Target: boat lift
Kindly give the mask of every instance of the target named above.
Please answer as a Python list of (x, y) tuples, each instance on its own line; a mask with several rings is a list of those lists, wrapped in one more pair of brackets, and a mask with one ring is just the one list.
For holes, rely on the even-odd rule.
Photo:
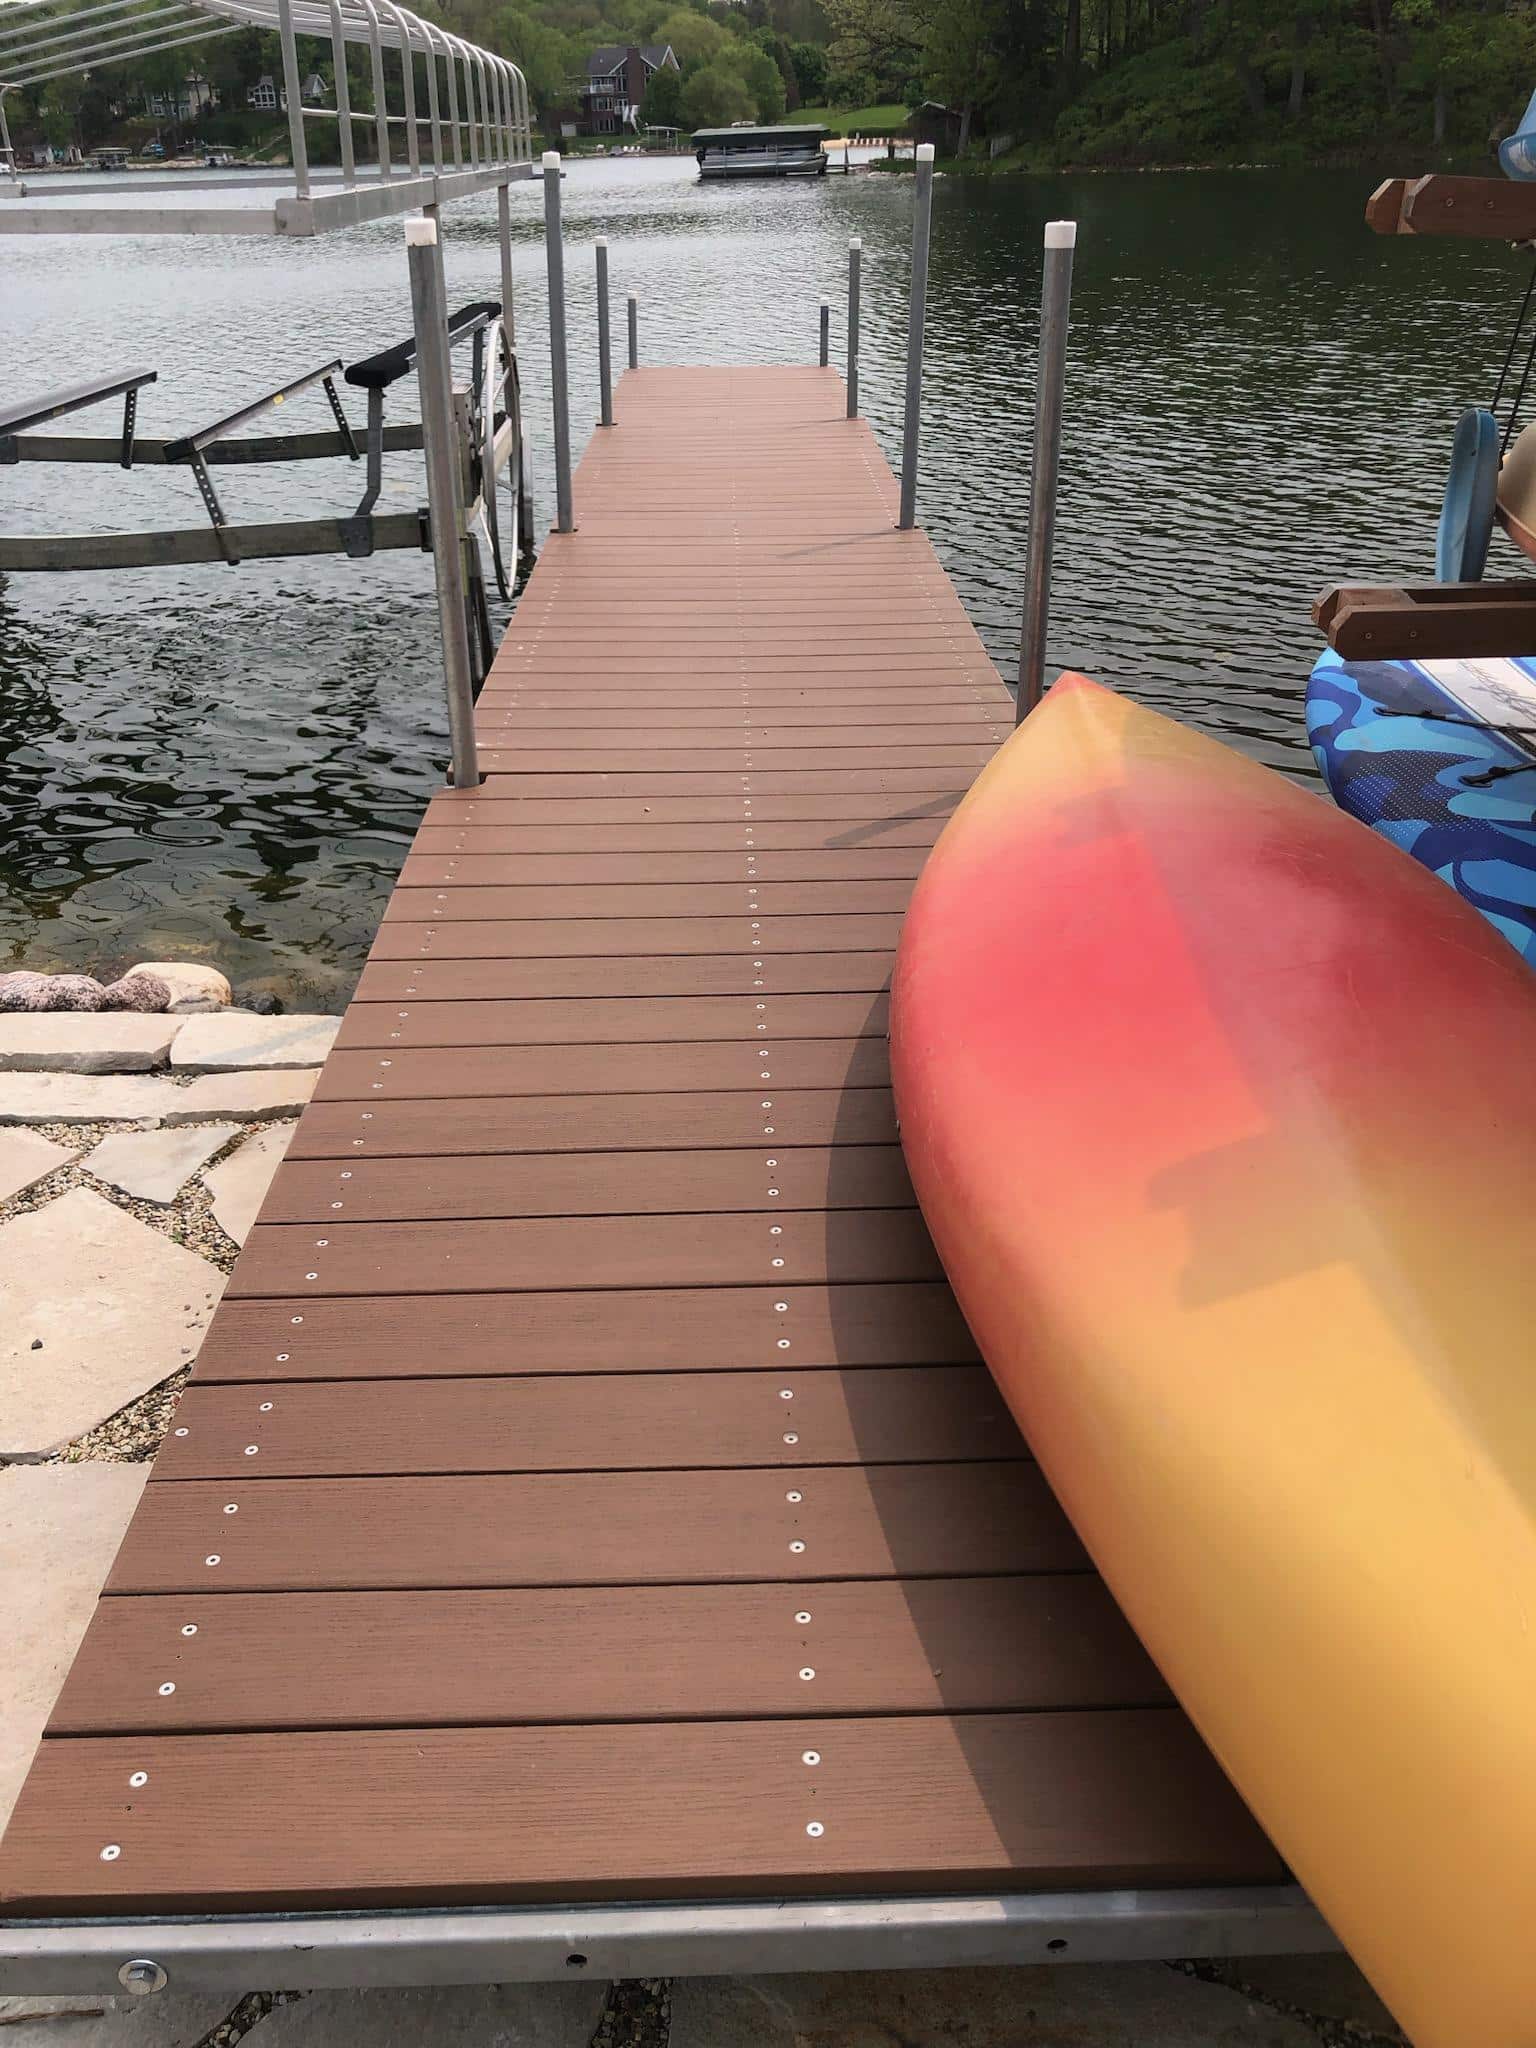
[[(80, 383), (0, 408), (0, 467), (32, 462), (114, 465), (125, 470), (156, 465), (189, 467), (208, 515), (209, 526), (114, 533), (24, 536), (0, 534), (0, 573), (119, 570), (155, 565), (247, 561), (333, 553), (359, 560), (392, 549), (433, 550), (431, 512), (378, 513), (384, 454), (423, 448), (421, 424), (386, 425), (385, 396), (391, 386), (417, 366), (413, 337), (344, 369), (339, 358), (318, 365), (212, 424), (177, 437), (152, 439), (137, 434), (138, 395), (159, 373), (143, 370)], [(455, 388), (455, 429), (463, 508), (460, 527), (469, 636), (476, 684), (485, 676), (492, 650), (486, 567), (504, 601), (511, 599), (518, 569), (532, 561), (532, 536), (518, 370), (497, 300), (462, 307), (448, 322), (449, 348), (470, 345), (469, 379)], [(232, 525), (209, 469), (326, 458), (365, 462), (366, 488), (352, 515)], [(234, 439), (236, 432), (317, 386), (324, 392), (335, 424), (331, 430)], [(54, 435), (34, 430), (121, 396), (124, 402), (121, 432), (110, 436)], [(335, 386), (338, 375), (367, 394), (367, 425), (360, 442)]]
[[(399, 214), (420, 214), (406, 223), (414, 329), (409, 340), (344, 369), (335, 357), (198, 431), (152, 442), (137, 435), (138, 399), (154, 370), (106, 377), (0, 406), (0, 465), (25, 461), (187, 465), (197, 482), (210, 527), (110, 535), (0, 537), (0, 571), (126, 568), (156, 562), (245, 561), (325, 552), (362, 558), (389, 548), (421, 548), (434, 556), (455, 785), (480, 780), (472, 743), (472, 701), (492, 655), (486, 560), (504, 599), (532, 549), (511, 291), (510, 184), (532, 176), (530, 99), (519, 67), (388, 0), (167, 0), (146, 12), (140, 0), (8, 0), (0, 20), (0, 234), (183, 234), (308, 236)], [(7, 93), (254, 27), (278, 34), (292, 164), (257, 174), (115, 172), (52, 192), (49, 179), (19, 179), (4, 106)], [(351, 517), (232, 525), (210, 471), (224, 465), (318, 459), (366, 460), (366, 490)], [(497, 195), (501, 296), (447, 314), (440, 210), (452, 200), (494, 187)], [(383, 454), (418, 447), (426, 454), (429, 506), (421, 513), (379, 514)], [(319, 384), (334, 422), (328, 431), (237, 439), (236, 431)], [(121, 433), (108, 439), (38, 434), (37, 427), (120, 396), (125, 401)], [(335, 70), (332, 106), (304, 104), (299, 37), (328, 40)], [(421, 424), (385, 426), (384, 393), (411, 370), (420, 386)], [(349, 44), (368, 46), (373, 110), (352, 110), (346, 69)], [(336, 123), (340, 171), (310, 167), (306, 121)], [(336, 375), (367, 393), (368, 425), (361, 447), (336, 388)], [(451, 353), (466, 342), (472, 350), (468, 381), (455, 385)], [(240, 193), (246, 203), (182, 204), (186, 193)], [(359, 156), (357, 127), (373, 130), (373, 162)]]

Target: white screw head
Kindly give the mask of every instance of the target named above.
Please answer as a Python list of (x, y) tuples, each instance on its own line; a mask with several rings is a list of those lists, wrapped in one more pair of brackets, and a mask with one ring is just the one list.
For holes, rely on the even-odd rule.
[(148, 1783), (148, 1772), (141, 1770), (137, 1770), (130, 1774), (128, 1781), (131, 1788), (140, 1788)]
[(245, 1446), (244, 1455), (249, 1456), (257, 1455), (259, 1448), (255, 1443)]
[(198, 1624), (187, 1624), (182, 1626), (180, 1633), (184, 1637), (188, 1637), (195, 1636), (198, 1632)]
[(112, 1862), (120, 1858), (121, 1850), (120, 1845), (114, 1843), (104, 1846), (100, 1853), (100, 1859), (104, 1862)]
[(780, 1390), (779, 1397), (784, 1400), (788, 1400), (793, 1398), (793, 1390), (789, 1388), (784, 1388)]
[(274, 1405), (270, 1400), (259, 1403), (259, 1412), (271, 1412)]
[(205, 1566), (212, 1567), (218, 1566), (221, 1562), (221, 1556), (217, 1553), (213, 1553), (205, 1556)]
[(811, 1611), (803, 1610), (796, 1613), (794, 1618), (797, 1624), (804, 1626), (810, 1624), (812, 1619)]
[(160, 1696), (165, 1697), (172, 1695), (177, 1690), (174, 1682), (168, 1681), (161, 1684), (158, 1689)]
[(816, 1820), (807, 1824), (806, 1831), (807, 1835), (813, 1838), (820, 1838), (824, 1833), (824, 1825)]
[(225, 1515), (232, 1515), (238, 1512), (238, 1504), (234, 1503), (230, 1503), (225, 1505), (222, 1511)]
[(189, 1433), (187, 1426), (178, 1426), (172, 1433), (177, 1437), (186, 1437)]
[(791, 1432), (786, 1432), (783, 1436), (783, 1440), (786, 1445), (796, 1445), (799, 1440), (798, 1434)]
[(802, 1681), (808, 1682), (814, 1679), (816, 1674), (813, 1667), (802, 1667), (798, 1675)]
[(789, 1304), (785, 1301), (776, 1301), (773, 1305), (776, 1312), (787, 1312)]
[(801, 1502), (803, 1498), (803, 1494), (797, 1490), (786, 1491), (785, 1498), (788, 1503), (797, 1504)]
[(779, 1339), (776, 1348), (785, 1349), (791, 1348), (791, 1340), (787, 1339)]
[(790, 1552), (794, 1554), (800, 1554), (804, 1552), (806, 1547), (804, 1542), (800, 1540), (795, 1540), (790, 1542), (789, 1547)]
[(820, 1764), (821, 1758), (820, 1753), (815, 1750), (808, 1750), (802, 1753), (802, 1761), (805, 1765), (813, 1767)]

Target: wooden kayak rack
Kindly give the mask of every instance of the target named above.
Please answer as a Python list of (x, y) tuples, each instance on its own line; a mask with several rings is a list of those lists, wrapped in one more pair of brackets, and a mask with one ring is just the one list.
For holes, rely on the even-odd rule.
[(1414, 178), (1400, 177), (1385, 180), (1372, 194), (1366, 206), (1365, 221), (1378, 234), (1490, 239), (1516, 243), (1536, 242), (1536, 184), (1502, 177), (1463, 176), (1437, 173)]
[(1311, 618), (1325, 633), (1330, 646), (1347, 659), (1482, 659), (1528, 655), (1536, 644), (1536, 578), (1522, 578), (1506, 582), (1450, 583), (1400, 587), (1333, 585), (1322, 591), (1312, 606)]

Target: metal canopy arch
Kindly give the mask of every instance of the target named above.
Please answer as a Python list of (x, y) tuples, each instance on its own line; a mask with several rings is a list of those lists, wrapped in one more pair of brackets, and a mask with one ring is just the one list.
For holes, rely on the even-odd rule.
[[(532, 121), (526, 81), (516, 64), (416, 15), (396, 0), (165, 0), (145, 8), (142, 0), (92, 0), (78, 7), (51, 0), (0, 0), (0, 172), (0, 233), (213, 233), (306, 236), (443, 202), (531, 175)], [(279, 35), (292, 169), (272, 172), (270, 182), (292, 187), (267, 207), (186, 208), (157, 204), (100, 208), (38, 202), (43, 194), (17, 177), (4, 104), (8, 92), (224, 36), (250, 26)], [(329, 41), (336, 78), (336, 102), (328, 107), (303, 105), (297, 37)], [(335, 121), (343, 158), (339, 186), (310, 167), (304, 127), (307, 120)], [(349, 105), (346, 45), (367, 46), (371, 59), (374, 111), (360, 114)], [(133, 193), (144, 173), (128, 173), (98, 182), (70, 186), (68, 199)], [(257, 179), (181, 175), (172, 190), (248, 189)], [(354, 127), (373, 126), (377, 162), (365, 169), (356, 162)], [(419, 111), (417, 60), (425, 67), (427, 113)], [(391, 147), (391, 127), (405, 130), (404, 165)]]

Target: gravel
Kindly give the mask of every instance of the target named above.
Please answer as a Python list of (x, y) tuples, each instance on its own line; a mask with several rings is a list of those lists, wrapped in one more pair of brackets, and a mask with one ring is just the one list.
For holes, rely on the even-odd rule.
[[(199, 1256), (227, 1277), (237, 1260), (238, 1248), (226, 1237), (214, 1218), (211, 1195), (195, 1175), (168, 1207), (133, 1198), (88, 1174), (82, 1159), (67, 1164), (0, 1205), (0, 1223), (44, 1207), (74, 1187), (84, 1187)], [(141, 1397), (57, 1451), (45, 1462), (148, 1462), (155, 1455), (193, 1368), (189, 1365), (179, 1369)], [(41, 1123), (27, 1127), (58, 1143), (87, 1153), (103, 1138), (137, 1126), (122, 1123), (76, 1124)], [(272, 1123), (246, 1123), (214, 1159), (224, 1159), (251, 1135), (276, 1128)]]

